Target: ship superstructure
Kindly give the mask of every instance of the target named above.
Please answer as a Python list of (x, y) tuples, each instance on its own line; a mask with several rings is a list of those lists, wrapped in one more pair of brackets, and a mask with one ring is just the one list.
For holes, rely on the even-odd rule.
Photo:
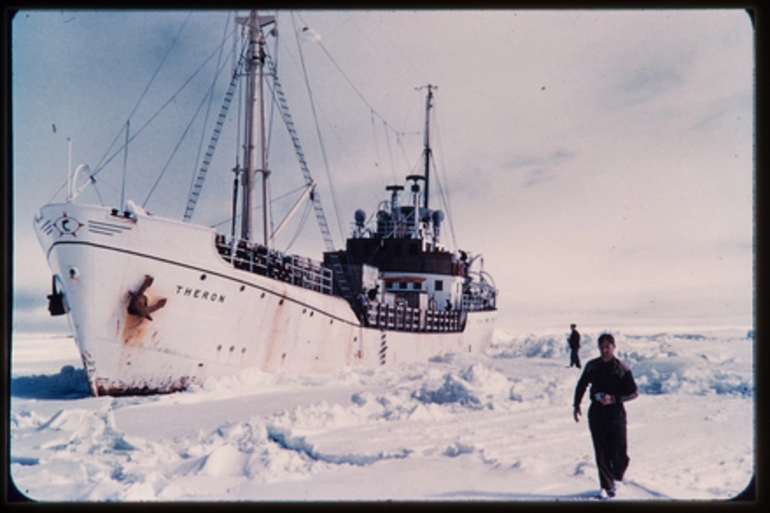
[[(253, 13), (237, 19), (246, 31), (246, 44), (237, 77), (246, 81), (243, 167), (236, 168), (232, 219), (240, 213), (241, 231), (227, 234), (188, 222), (199, 188), (194, 188), (183, 221), (154, 216), (128, 200), (117, 208), (75, 204), (79, 168), (71, 174), (67, 202), (45, 205), (35, 219), (35, 229), (54, 275), (48, 310), (54, 315), (67, 314), (94, 396), (171, 392), (214, 376), (231, 375), (250, 368), (271, 372), (329, 372), (351, 365), (375, 366), (427, 360), (442, 353), (479, 350), (490, 340), (496, 316), (496, 287), (482, 268), (480, 255), (449, 251), (440, 243), (444, 212), (429, 208), (430, 160), (429, 114), (435, 87), (427, 86), (424, 156), (425, 173), (407, 175), (406, 183), (386, 186), (386, 196), (370, 220), (362, 209), (355, 212), (353, 231), (342, 251), (335, 248), (297, 136), (265, 44), (276, 18)], [(327, 248), (321, 260), (280, 252), (271, 244), (282, 225), (269, 233), (269, 174), (265, 112), (267, 78), (272, 78), (272, 96), (277, 97), (301, 162), (306, 188), (303, 198), (312, 202)], [(259, 193), (263, 194), (261, 232), (256, 207)]]

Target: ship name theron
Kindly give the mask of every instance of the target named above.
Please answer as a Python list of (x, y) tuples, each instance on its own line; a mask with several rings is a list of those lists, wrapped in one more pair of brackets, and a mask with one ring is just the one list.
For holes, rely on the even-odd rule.
[(225, 299), (225, 295), (199, 289), (177, 285), (177, 295), (211, 301), (212, 302), (224, 303)]

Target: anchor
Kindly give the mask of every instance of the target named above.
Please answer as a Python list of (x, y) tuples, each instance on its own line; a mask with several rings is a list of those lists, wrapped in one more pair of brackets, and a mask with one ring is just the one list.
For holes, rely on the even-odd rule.
[(55, 275), (52, 279), (52, 294), (47, 296), (49, 302), (48, 309), (51, 316), (57, 316), (62, 315), (68, 312), (68, 309), (65, 301), (63, 291), (57, 290), (56, 279)]
[(148, 305), (148, 299), (144, 293), (152, 284), (154, 280), (150, 275), (145, 275), (143, 283), (136, 292), (129, 291), (129, 297), (128, 312), (129, 314), (138, 316), (152, 321), (150, 314), (163, 307), (166, 303), (166, 298), (159, 299), (154, 305)]

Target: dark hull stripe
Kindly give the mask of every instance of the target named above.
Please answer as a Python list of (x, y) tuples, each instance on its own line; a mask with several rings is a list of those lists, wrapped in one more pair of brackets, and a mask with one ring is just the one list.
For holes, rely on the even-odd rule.
[[(108, 246), (91, 242), (77, 241), (59, 241), (52, 244), (48, 251), (47, 258), (50, 259), (50, 254), (54, 247), (60, 245), (83, 245), (114, 252), (122, 253), (159, 262), (200, 272), (225, 279), (266, 292), (278, 297), (320, 312), (329, 317), (348, 324), (355, 327), (364, 327), (357, 323), (353, 323), (345, 319), (329, 313), (318, 308), (317, 306), (305, 303), (292, 298), (279, 295), (267, 288), (225, 274), (163, 258), (128, 250)], [(322, 295), (327, 298), (336, 296)]]
[[(158, 261), (170, 265), (184, 268), (204, 273), (241, 284), (273, 295), (319, 312), (328, 317), (355, 327), (380, 331), (381, 329), (363, 326), (359, 323), (354, 323), (330, 313), (316, 306), (288, 297), (277, 294), (269, 289), (229, 275), (203, 268), (159, 257), (133, 251), (85, 241), (59, 241), (52, 244), (47, 253), (46, 257), (50, 260), (50, 254), (54, 247), (61, 245), (83, 245), (114, 252), (122, 253), (146, 259)], [(467, 323), (462, 331), (445, 332), (427, 331), (386, 330), (423, 335), (455, 335), (464, 333)], [(344, 302), (341, 298), (320, 293), (310, 290), (326, 298), (334, 298)], [(468, 312), (469, 316), (475, 312)]]

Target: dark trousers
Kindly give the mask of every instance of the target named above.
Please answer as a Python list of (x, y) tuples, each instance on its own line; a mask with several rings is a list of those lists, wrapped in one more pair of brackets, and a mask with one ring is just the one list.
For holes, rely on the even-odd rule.
[(608, 490), (615, 490), (614, 480), (621, 481), (631, 459), (627, 456), (627, 446), (626, 413), (622, 404), (604, 406), (599, 403), (592, 402), (588, 414), (589, 427), (591, 432), (601, 488)]
[(581, 366), (579, 358), (579, 347), (571, 347), (570, 358), (570, 366), (571, 368), (574, 364), (578, 367), (576, 368), (581, 368)]

